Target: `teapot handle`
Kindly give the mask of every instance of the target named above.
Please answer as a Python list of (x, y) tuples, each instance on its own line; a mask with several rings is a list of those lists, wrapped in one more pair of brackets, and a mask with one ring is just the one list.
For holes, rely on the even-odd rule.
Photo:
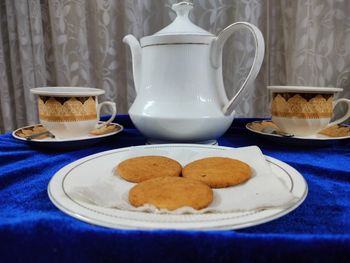
[(222, 109), (225, 115), (230, 115), (234, 111), (235, 107), (239, 104), (240, 100), (244, 95), (243, 91), (245, 87), (250, 86), (256, 77), (260, 69), (264, 56), (265, 47), (264, 43), (264, 39), (260, 30), (255, 26), (249, 23), (245, 22), (237, 22), (225, 28), (213, 41), (211, 47), (211, 63), (214, 68), (219, 68), (222, 64), (222, 53), (223, 47), (226, 41), (231, 35), (239, 30), (244, 29), (248, 29), (252, 34), (254, 38), (255, 48), (255, 52), (253, 64), (251, 68), (247, 77), (238, 91), (232, 99), (226, 103), (226, 104)]

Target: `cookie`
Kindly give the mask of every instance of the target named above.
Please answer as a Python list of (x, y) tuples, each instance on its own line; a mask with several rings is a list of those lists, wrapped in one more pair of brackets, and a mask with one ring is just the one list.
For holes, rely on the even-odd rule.
[(48, 132), (48, 130), (41, 125), (36, 125), (36, 126), (25, 128), (22, 129), (16, 132), (16, 135), (23, 138), (27, 138), (34, 135), (41, 133), (44, 133), (43, 135), (35, 136), (35, 138), (36, 140), (46, 138), (50, 136), (44, 132)]
[(129, 192), (129, 202), (136, 207), (142, 206), (145, 204), (151, 204), (158, 208), (164, 208), (172, 211), (181, 207), (188, 206), (198, 210), (206, 207), (213, 201), (213, 192), (211, 188), (205, 184), (199, 181), (180, 177), (160, 177), (152, 179), (140, 183), (133, 187)]
[(350, 134), (350, 127), (348, 126), (338, 125), (334, 125), (320, 131), (319, 134), (322, 134), (331, 137), (338, 137), (349, 136)]
[(250, 178), (252, 173), (251, 169), (249, 165), (241, 161), (234, 159), (223, 157), (209, 157), (192, 162), (185, 166), (182, 172), (183, 177), (189, 178), (201, 181), (213, 188), (222, 188), (231, 186), (236, 185), (242, 183), (246, 181)]
[(137, 183), (150, 179), (158, 177), (168, 176), (173, 177), (177, 177), (181, 175), (182, 166), (176, 161), (172, 159), (166, 157), (160, 156), (142, 156), (128, 159), (118, 164), (116, 171), (119, 176), (128, 181), (132, 182)]
[(106, 125), (105, 125), (99, 128), (97, 128), (89, 132), (92, 135), (102, 135), (112, 133), (112, 132), (120, 130), (120, 127), (115, 125), (116, 124), (108, 124)]

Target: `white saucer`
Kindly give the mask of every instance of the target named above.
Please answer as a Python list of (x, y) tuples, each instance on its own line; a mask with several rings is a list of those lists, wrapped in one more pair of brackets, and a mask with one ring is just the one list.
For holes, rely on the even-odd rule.
[(76, 187), (86, 186), (104, 176), (108, 176), (114, 168), (118, 160), (125, 158), (141, 151), (150, 155), (164, 151), (177, 155), (189, 154), (216, 153), (231, 150), (233, 148), (217, 146), (186, 144), (169, 144), (167, 145), (156, 145), (129, 147), (103, 152), (86, 157), (76, 161), (66, 166), (57, 172), (52, 178), (48, 186), (48, 195), (55, 206), (69, 215), (82, 221), (97, 225), (113, 228), (154, 229), (195, 229), (199, 230), (216, 229), (238, 229), (253, 226), (274, 220), (287, 214), (298, 207), (306, 198), (308, 190), (307, 184), (302, 175), (293, 168), (285, 163), (276, 159), (265, 156), (267, 161), (271, 167), (273, 174), (279, 178), (296, 198), (296, 202), (291, 205), (280, 208), (273, 208), (259, 209), (241, 212), (215, 212), (200, 214), (164, 214), (150, 213), (138, 211), (131, 211), (115, 208), (109, 208), (96, 205), (84, 201), (75, 197), (72, 193)]
[(123, 130), (123, 126), (119, 124), (115, 123), (110, 123), (116, 126), (117, 129), (109, 133), (104, 134), (100, 135), (87, 135), (87, 136), (70, 139), (66, 139), (52, 138), (49, 137), (41, 139), (33, 139), (29, 140), (23, 137), (18, 136), (17, 133), (24, 129), (31, 129), (37, 126), (41, 126), (41, 124), (31, 125), (24, 127), (18, 129), (12, 132), (12, 136), (17, 139), (25, 142), (31, 145), (42, 148), (60, 150), (66, 150), (79, 148), (83, 146), (86, 147), (95, 144), (104, 140), (111, 136), (121, 132)]
[[(289, 137), (284, 136), (277, 134), (269, 133), (261, 131), (254, 129), (252, 125), (255, 123), (259, 123), (263, 121), (255, 121), (250, 123), (246, 124), (246, 128), (250, 131), (258, 135), (263, 138), (279, 143), (284, 144), (297, 145), (304, 146), (302, 145), (309, 146), (325, 146), (341, 142), (350, 139), (350, 135), (346, 136), (338, 137), (332, 137), (321, 134), (318, 134), (306, 137), (297, 136)], [(338, 124), (341, 126), (347, 127), (349, 126), (342, 124)], [(273, 122), (271, 121), (266, 121), (265, 119), (265, 122)]]

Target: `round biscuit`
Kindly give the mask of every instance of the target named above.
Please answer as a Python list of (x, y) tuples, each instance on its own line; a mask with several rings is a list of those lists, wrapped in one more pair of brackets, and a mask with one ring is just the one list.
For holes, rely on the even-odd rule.
[(211, 188), (205, 184), (199, 181), (180, 177), (160, 177), (141, 182), (132, 188), (129, 192), (128, 198), (131, 204), (136, 207), (142, 206), (145, 204), (151, 204), (158, 208), (164, 208), (171, 211), (181, 207), (188, 206), (198, 210), (206, 207), (213, 201), (213, 192)]
[(181, 175), (182, 167), (178, 162), (170, 158), (162, 156), (142, 156), (140, 157), (136, 157), (125, 160), (118, 164), (115, 170), (115, 173), (124, 179), (131, 182), (138, 183), (150, 179), (158, 177), (167, 176), (172, 176), (177, 177)]
[(237, 185), (242, 183), (246, 181), (250, 178), (252, 173), (251, 169), (249, 165), (241, 161), (234, 159), (223, 157), (210, 157), (194, 161), (188, 164), (183, 168), (182, 173), (183, 177), (189, 178), (201, 181), (213, 188), (222, 188)]

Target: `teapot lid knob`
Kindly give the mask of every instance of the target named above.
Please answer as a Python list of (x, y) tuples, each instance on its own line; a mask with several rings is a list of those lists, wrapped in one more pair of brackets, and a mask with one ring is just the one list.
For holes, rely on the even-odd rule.
[(181, 2), (172, 5), (172, 10), (174, 10), (176, 12), (177, 16), (183, 16), (188, 17), (190, 11), (193, 7), (193, 4), (189, 2)]
[(165, 44), (182, 43), (186, 44), (191, 43), (207, 44), (211, 42), (214, 36), (209, 32), (201, 28), (193, 23), (189, 17), (189, 13), (193, 7), (192, 3), (183, 1), (172, 5), (172, 10), (175, 11), (177, 16), (175, 18), (169, 25), (157, 32), (151, 36), (147, 36), (141, 39), (141, 47), (145, 46), (161, 44)]

